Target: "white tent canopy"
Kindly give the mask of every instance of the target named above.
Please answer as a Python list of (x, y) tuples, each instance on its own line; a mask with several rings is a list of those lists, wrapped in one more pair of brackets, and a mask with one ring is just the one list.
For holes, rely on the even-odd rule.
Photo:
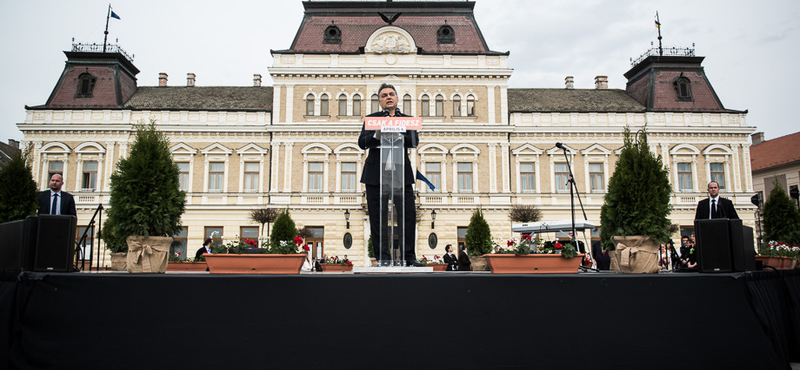
[[(572, 220), (558, 220), (556, 221), (547, 221), (528, 223), (512, 224), (512, 231), (527, 234), (531, 233), (564, 232), (568, 232), (572, 230)], [(575, 230), (578, 231), (591, 230), (595, 228), (594, 224), (585, 220), (575, 220)]]

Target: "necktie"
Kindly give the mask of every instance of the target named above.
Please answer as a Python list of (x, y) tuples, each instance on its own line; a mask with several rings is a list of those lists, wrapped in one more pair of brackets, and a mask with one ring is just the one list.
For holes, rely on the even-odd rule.
[(54, 193), (51, 208), (51, 215), (57, 215), (58, 195), (58, 193)]
[(717, 214), (718, 214), (717, 210), (716, 201), (715, 199), (712, 199), (712, 214), (711, 218), (717, 218)]

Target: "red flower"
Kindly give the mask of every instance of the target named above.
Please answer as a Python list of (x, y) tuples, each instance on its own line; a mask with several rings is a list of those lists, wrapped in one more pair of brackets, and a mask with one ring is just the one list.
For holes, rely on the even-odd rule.
[(531, 238), (530, 234), (525, 234), (522, 236), (522, 240), (527, 240), (531, 239)]
[(294, 239), (294, 243), (299, 246), (299, 245), (303, 244), (303, 238), (299, 237), (301, 236), (296, 236)]
[(353, 265), (352, 262), (351, 262), (348, 260), (345, 261), (347, 265), (351, 266)]
[(561, 243), (557, 242), (556, 242), (554, 247), (556, 248), (554, 249), (562, 249), (563, 247), (563, 245)]
[(440, 256), (436, 255), (435, 254), (434, 259), (439, 259), (439, 257)]
[(179, 256), (182, 254), (179, 252), (177, 252), (177, 255)]
[(303, 250), (305, 251), (309, 251), (309, 247), (307, 245), (303, 245)]
[(511, 240), (508, 240), (507, 242), (507, 246), (510, 247), (515, 243)]
[(423, 260), (427, 261), (427, 259), (423, 254)]

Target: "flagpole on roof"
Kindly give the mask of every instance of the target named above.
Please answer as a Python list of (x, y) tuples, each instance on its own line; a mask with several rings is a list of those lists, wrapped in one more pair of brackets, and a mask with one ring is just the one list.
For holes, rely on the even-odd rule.
[(661, 26), (658, 11), (656, 13), (656, 26), (658, 30), (659, 51), (659, 56), (663, 56), (662, 39), (660, 27)]
[(103, 53), (107, 52), (106, 51), (107, 39), (108, 33), (108, 28), (111, 11), (111, 4), (109, 3), (107, 14), (107, 19), (104, 34)]

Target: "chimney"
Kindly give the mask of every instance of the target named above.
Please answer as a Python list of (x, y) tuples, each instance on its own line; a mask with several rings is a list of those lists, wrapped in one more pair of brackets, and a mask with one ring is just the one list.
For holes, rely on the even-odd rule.
[(595, 79), (595, 83), (596, 89), (608, 89), (608, 77), (606, 76), (596, 76)]
[(254, 74), (253, 81), (253, 86), (256, 87), (261, 87), (262, 77), (260, 74)]
[(574, 89), (574, 77), (572, 76), (566, 76), (565, 81), (566, 89)]
[(187, 87), (194, 87), (195, 85), (195, 81), (196, 75), (193, 73), (187, 73)]
[(20, 142), (16, 140), (12, 139), (8, 139), (8, 142), (9, 146), (13, 147), (17, 149), (19, 149)]
[(764, 132), (756, 132), (751, 135), (752, 145), (756, 145), (760, 143), (765, 141), (764, 138)]
[(167, 85), (167, 77), (168, 77), (167, 73), (162, 73), (164, 72), (160, 73), (159, 74), (159, 87), (166, 87)]

